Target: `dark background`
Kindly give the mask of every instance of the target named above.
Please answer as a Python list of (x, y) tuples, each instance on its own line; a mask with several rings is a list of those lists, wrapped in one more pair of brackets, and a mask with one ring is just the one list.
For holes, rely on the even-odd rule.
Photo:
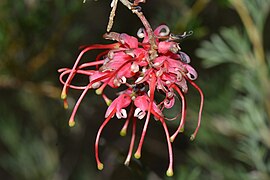
[[(191, 64), (197, 71), (199, 76), (196, 82), (205, 93), (205, 103), (201, 128), (195, 141), (190, 141), (189, 137), (195, 128), (199, 105), (199, 93), (190, 87), (187, 97), (187, 121), (184, 133), (179, 135), (173, 144), (175, 176), (170, 178), (165, 175), (168, 163), (166, 140), (161, 124), (154, 121), (150, 122), (140, 160), (132, 159), (129, 168), (123, 165), (128, 150), (131, 128), (125, 138), (118, 135), (124, 122), (114, 118), (103, 131), (100, 147), (100, 157), (104, 163), (104, 171), (97, 171), (94, 155), (94, 144), (97, 131), (103, 121), (106, 107), (103, 100), (92, 91), (88, 93), (78, 111), (74, 128), (68, 128), (68, 121), (72, 108), (81, 92), (71, 90), (68, 99), (71, 105), (68, 110), (64, 110), (60, 95), (62, 86), (58, 79), (58, 69), (64, 67), (72, 67), (82, 45), (97, 43), (111, 43), (101, 38), (106, 30), (110, 9), (110, 0), (88, 0), (84, 4), (79, 0), (22, 0), (18, 1), (2, 0), (0, 4), (0, 179), (28, 180), (45, 179), (63, 180), (68, 179), (81, 180), (88, 179), (177, 179), (181, 180), (210, 179), (269, 179), (270, 167), (270, 128), (269, 123), (270, 118), (269, 42), (270, 21), (268, 16), (270, 0), (147, 0), (147, 3), (142, 5), (143, 11), (153, 28), (165, 23), (177, 34), (181, 34), (185, 31), (194, 30), (194, 35), (181, 42), (182, 50), (192, 58)], [(128, 33), (135, 36), (137, 31), (142, 25), (136, 16), (119, 3), (112, 31)], [(95, 57), (96, 53), (88, 53), (83, 60), (88, 61)], [(177, 127), (177, 122), (170, 122), (169, 127), (172, 133)], [(176, 114), (181, 106), (179, 104), (169, 112)], [(142, 129), (143, 121), (138, 123), (138, 129)]]

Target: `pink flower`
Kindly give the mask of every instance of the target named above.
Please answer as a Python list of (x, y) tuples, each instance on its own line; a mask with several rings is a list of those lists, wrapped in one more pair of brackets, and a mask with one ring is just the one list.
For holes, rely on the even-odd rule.
[[(69, 88), (82, 90), (82, 94), (77, 101), (70, 117), (69, 123), (70, 127), (75, 125), (74, 117), (82, 100), (89, 89), (96, 89), (96, 93), (102, 96), (107, 105), (109, 106), (105, 114), (105, 120), (100, 127), (97, 134), (95, 145), (95, 153), (98, 169), (103, 169), (103, 165), (99, 159), (98, 150), (98, 145), (101, 134), (104, 128), (111, 119), (115, 116), (119, 119), (127, 119), (120, 133), (123, 137), (125, 135), (130, 121), (132, 121), (132, 135), (128, 155), (124, 164), (129, 165), (134, 146), (137, 120), (141, 120), (145, 119), (144, 125), (138, 147), (134, 155), (137, 159), (141, 157), (141, 150), (147, 130), (151, 115), (162, 124), (166, 136), (169, 153), (169, 163), (167, 175), (171, 176), (173, 173), (173, 160), (172, 143), (180, 132), (182, 132), (184, 127), (186, 114), (186, 108), (185, 95), (188, 91), (188, 82), (198, 91), (201, 97), (201, 101), (197, 126), (191, 137), (192, 141), (194, 139), (200, 126), (204, 98), (201, 90), (194, 82), (198, 76), (196, 71), (189, 65), (190, 59), (186, 53), (182, 52), (179, 44), (175, 41), (179, 35), (175, 37), (170, 32), (169, 28), (165, 25), (161, 25), (154, 31), (157, 48), (157, 54), (155, 58), (150, 57), (151, 46), (149, 41), (149, 37), (145, 30), (141, 28), (137, 33), (138, 37), (143, 38), (142, 42), (139, 42), (137, 38), (128, 35), (124, 33), (121, 34), (113, 32), (105, 34), (103, 38), (118, 41), (113, 44), (101, 45), (97, 44), (84, 47), (71, 69), (67, 68), (60, 69), (60, 82), (64, 84), (61, 96), (64, 101), (65, 108), (67, 108), (67, 93)], [(178, 115), (171, 119), (164, 117), (162, 112), (164, 108), (169, 109), (173, 106), (180, 96), (182, 106), (181, 111), (181, 117), (177, 130), (170, 136), (166, 123), (167, 120), (178, 120)], [(97, 49), (104, 49), (105, 51), (99, 54), (94, 61), (81, 64), (79, 62), (84, 53)], [(105, 87), (114, 88), (118, 88), (122, 86), (126, 87), (126, 90), (119, 92), (117, 97), (113, 101), (108, 98), (104, 92)], [(90, 79), (85, 86), (79, 86), (73, 83), (73, 79), (77, 74), (84, 75)], [(155, 99), (155, 93), (165, 94), (164, 98), (158, 102)], [(137, 1), (138, 3), (143, 1)]]

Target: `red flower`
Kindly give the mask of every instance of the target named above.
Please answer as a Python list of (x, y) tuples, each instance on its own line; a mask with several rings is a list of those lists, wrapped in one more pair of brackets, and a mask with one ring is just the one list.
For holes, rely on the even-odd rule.
[[(134, 156), (140, 159), (142, 146), (151, 115), (162, 124), (166, 135), (169, 153), (169, 166), (167, 172), (168, 177), (173, 175), (173, 156), (171, 143), (174, 141), (179, 132), (182, 132), (185, 124), (186, 109), (185, 94), (188, 90), (187, 82), (197, 89), (201, 97), (201, 101), (197, 127), (191, 137), (192, 141), (194, 139), (200, 126), (201, 116), (203, 104), (203, 94), (200, 88), (193, 82), (197, 77), (196, 71), (189, 65), (190, 59), (188, 55), (181, 51), (179, 45), (176, 41), (179, 36), (171, 35), (168, 26), (160, 25), (154, 32), (156, 37), (157, 55), (153, 59), (150, 55), (151, 47), (148, 36), (145, 30), (141, 28), (137, 34), (140, 38), (143, 38), (142, 42), (138, 42), (137, 38), (128, 35), (124, 33), (120, 34), (113, 32), (104, 35), (104, 38), (117, 41), (117, 43), (105, 45), (93, 45), (85, 47), (78, 57), (72, 69), (66, 68), (60, 69), (60, 80), (64, 85), (61, 96), (64, 101), (65, 106), (67, 109), (67, 92), (69, 88), (78, 89), (83, 91), (73, 109), (69, 122), (70, 127), (75, 125), (74, 117), (81, 102), (86, 93), (90, 89), (96, 89), (96, 93), (101, 95), (109, 107), (105, 114), (105, 120), (100, 127), (98, 131), (95, 146), (95, 152), (98, 169), (103, 169), (103, 165), (99, 159), (98, 152), (98, 145), (100, 136), (103, 129), (114, 115), (119, 119), (127, 119), (120, 133), (123, 137), (131, 120), (132, 122), (132, 136), (128, 155), (125, 164), (129, 164), (134, 145), (136, 130), (136, 120), (145, 118), (145, 122), (138, 147)], [(170, 136), (165, 120), (176, 120), (178, 116), (171, 119), (165, 118), (162, 112), (164, 108), (169, 109), (174, 106), (176, 96), (180, 96), (182, 105), (180, 122), (178, 128), (174, 134)], [(84, 53), (97, 49), (104, 49), (105, 51), (99, 54), (95, 61), (84, 63), (79, 66), (79, 61)], [(117, 88), (125, 85), (127, 89), (118, 93), (118, 97), (112, 101), (105, 95), (104, 90), (108, 86), (112, 88)], [(89, 81), (87, 85), (83, 86), (78, 86), (73, 84), (73, 77), (78, 74), (89, 76)], [(155, 93), (160, 93), (165, 94), (164, 99), (157, 103), (154, 98)], [(130, 107), (128, 113), (126, 107)], [(67, 76), (66, 80), (62, 79)]]

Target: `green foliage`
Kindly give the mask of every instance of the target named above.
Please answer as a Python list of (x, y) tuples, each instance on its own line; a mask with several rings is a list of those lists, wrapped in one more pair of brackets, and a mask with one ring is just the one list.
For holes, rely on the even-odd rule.
[(258, 29), (261, 33), (263, 32), (268, 15), (270, 6), (269, 1), (270, 0), (255, 0), (253, 1), (245, 0), (245, 5), (248, 10), (253, 21)]
[(211, 37), (211, 41), (204, 41), (201, 45), (203, 48), (197, 50), (197, 55), (202, 58), (206, 60), (204, 62), (203, 60), (203, 65), (207, 68), (208, 68), (225, 63), (233, 63), (243, 65), (243, 66), (248, 65), (245, 61), (249, 61), (248, 57), (249, 58), (253, 58), (249, 56), (249, 55), (251, 48), (249, 44), (247, 43), (247, 39), (238, 29), (234, 28), (225, 28), (227, 29), (222, 29), (220, 33), (221, 35), (222, 36), (216, 35), (212, 35)]
[[(240, 29), (235, 27), (220, 30), (220, 35), (212, 35), (209, 41), (204, 41), (201, 46), (197, 51), (197, 55), (204, 59), (203, 65), (208, 68), (213, 68), (218, 65), (225, 64), (231, 64), (232, 71), (230, 71), (231, 81), (230, 86), (234, 88), (235, 94), (231, 101), (230, 113), (222, 118), (213, 120), (218, 126), (218, 131), (227, 138), (237, 142), (233, 152), (233, 161), (238, 160), (238, 162), (244, 169), (240, 172), (250, 179), (269, 179), (270, 170), (269, 163), (270, 165), (269, 152), (270, 148), (269, 139), (270, 130), (269, 123), (270, 116), (269, 103), (269, 95), (268, 91), (270, 86), (269, 71), (269, 64), (264, 57), (267, 53), (261, 53), (267, 48), (259, 49), (263, 47), (262, 40), (258, 42), (254, 40), (254, 36), (258, 35), (259, 39), (263, 39), (263, 28), (265, 24), (265, 20), (268, 16), (270, 3), (269, 1), (245, 1), (245, 3), (241, 3), (243, 1), (235, 1), (231, 0), (232, 5), (239, 14), (244, 25), (244, 29)], [(223, 146), (223, 150), (231, 151), (229, 146)], [(250, 29), (252, 29), (252, 33), (249, 33)], [(245, 10), (250, 13), (244, 13)], [(247, 23), (250, 19), (252, 21)], [(261, 43), (259, 45), (255, 43)]]

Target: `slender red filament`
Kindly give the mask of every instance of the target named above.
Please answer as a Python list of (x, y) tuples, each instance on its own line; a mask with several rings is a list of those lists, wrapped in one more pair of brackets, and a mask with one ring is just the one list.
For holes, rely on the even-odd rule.
[(69, 124), (70, 126), (74, 126), (75, 125), (74, 118), (80, 104), (82, 100), (86, 94), (89, 89), (91, 88), (91, 84), (89, 84), (84, 90), (77, 101), (74, 107), (71, 115), (69, 120)]
[(200, 126), (201, 122), (202, 113), (204, 101), (204, 96), (202, 91), (197, 84), (190, 80), (189, 81), (194, 88), (197, 89), (200, 94), (201, 99), (200, 103), (200, 107), (198, 117), (198, 121), (197, 126), (194, 132), (190, 138), (192, 140), (194, 140), (196, 136)]
[(186, 105), (185, 98), (183, 94), (179, 88), (175, 85), (172, 85), (172, 88), (174, 88), (180, 96), (181, 97), (182, 105), (182, 110), (181, 114), (182, 112), (180, 123), (176, 131), (170, 138), (171, 142), (173, 142), (179, 133), (183, 128), (185, 123), (186, 113)]
[(168, 147), (169, 161), (169, 165), (167, 171), (167, 176), (172, 176), (173, 174), (173, 154), (172, 147), (170, 139), (170, 137), (168, 129), (164, 119), (161, 118), (160, 120), (164, 129), (166, 137)]
[(103, 165), (100, 160), (99, 157), (98, 149), (99, 147), (98, 148), (99, 141), (101, 134), (102, 131), (107, 124), (111, 119), (116, 112), (116, 109), (114, 109), (105, 120), (100, 127), (97, 134), (95, 144), (95, 156), (97, 164), (98, 169), (101, 170), (103, 169)]
[[(63, 84), (67, 83), (63, 80), (63, 78), (64, 76), (71, 72), (71, 71), (72, 70), (68, 69), (63, 72), (61, 74), (59, 78), (60, 82)], [(92, 75), (93, 73), (93, 71), (89, 70), (77, 70), (76, 73), (79, 74), (88, 75)], [(66, 85), (69, 87), (75, 89), (82, 90), (86, 88), (86, 86), (77, 86), (69, 84)]]
[(124, 163), (127, 167), (129, 165), (133, 150), (135, 140), (136, 132), (136, 126), (137, 118), (133, 117), (132, 132), (131, 140), (129, 149), (127, 157)]
[(150, 91), (150, 100), (149, 104), (148, 111), (145, 123), (143, 129), (140, 141), (136, 152), (134, 156), (135, 156), (135, 158), (139, 159), (141, 157), (141, 153), (142, 145), (143, 144), (147, 129), (149, 122), (152, 109), (153, 105), (154, 98), (154, 94), (156, 82), (156, 78), (155, 73), (151, 73), (152, 77), (151, 75)]
[(100, 60), (98, 61), (90, 62), (81, 64), (78, 68), (78, 69), (82, 69), (87, 67), (96, 66), (103, 64), (104, 64), (105, 60)]
[[(91, 88), (92, 84), (93, 84), (100, 81), (105, 78), (107, 78), (106, 74), (105, 76), (100, 77), (94, 80), (85, 87), (84, 90), (79, 98), (76, 103), (73, 109), (71, 116), (69, 120), (69, 124), (71, 127), (75, 125), (74, 116), (75, 118), (76, 113), (81, 102), (84, 97), (89, 89)], [(68, 106), (67, 101), (65, 105), (64, 103), (64, 106)]]

